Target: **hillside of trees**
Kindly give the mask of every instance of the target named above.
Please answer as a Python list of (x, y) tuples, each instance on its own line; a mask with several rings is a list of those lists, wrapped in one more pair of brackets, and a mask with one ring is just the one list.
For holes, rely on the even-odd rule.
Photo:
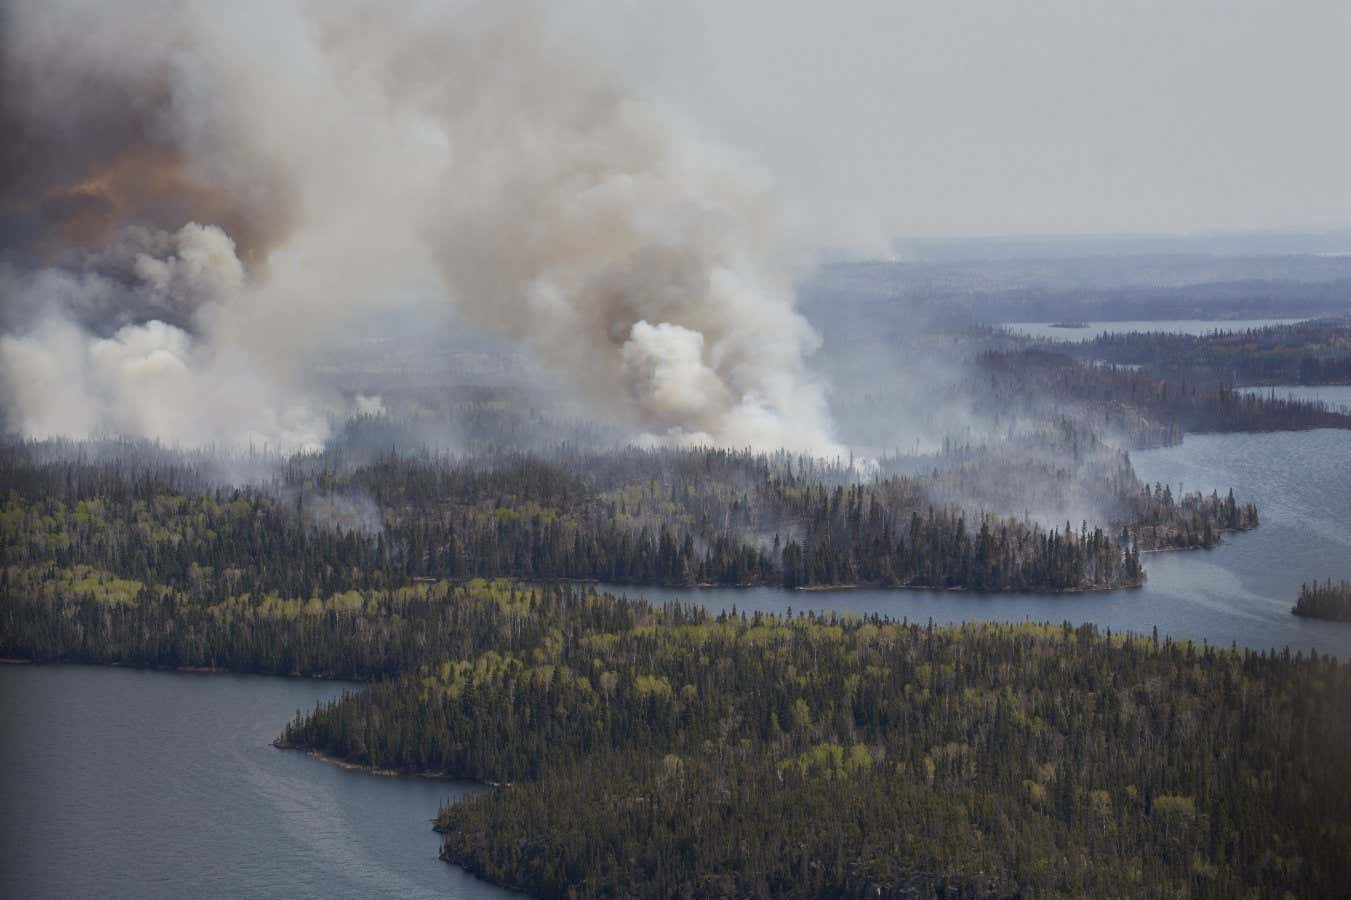
[(1301, 590), (1292, 612), (1296, 615), (1314, 618), (1351, 622), (1351, 582), (1343, 581), (1335, 583), (1330, 579), (1321, 583), (1316, 580), (1311, 585), (1307, 583), (1301, 586)]
[(940, 453), (886, 456), (879, 463), (886, 474), (918, 476), (927, 496), (944, 504), (971, 510), (1022, 510), (1023, 517), (1045, 522), (1079, 519), (1082, 530), (1089, 514), (1121, 537), (1121, 543), (1145, 550), (1212, 548), (1219, 543), (1223, 533), (1248, 530), (1259, 524), (1256, 507), (1236, 502), (1232, 490), (1224, 497), (1193, 492), (1176, 497), (1170, 485), (1141, 483), (1126, 452), (1115, 448), (1072, 419), (1062, 418), (1030, 431), (1014, 434), (995, 444), (947, 442)]
[(498, 783), (503, 787), (441, 811), (446, 857), (493, 881), (539, 896), (1140, 896), (1337, 895), (1351, 877), (1351, 784), (1344, 775), (1343, 749), (1351, 734), (1351, 667), (1329, 660), (1231, 651), (1100, 634), (1088, 627), (973, 625), (943, 629), (869, 618), (713, 615), (689, 606), (652, 607), (564, 588), (522, 592), (499, 585), (451, 594), (456, 604), (488, 604), (509, 620), (491, 650), (429, 663), (326, 704), (292, 722), (278, 743), (381, 768), (441, 772)]
[(997, 421), (1019, 415), (1041, 417), (1056, 415), (1072, 417), (1084, 426), (1127, 447), (1138, 448), (1178, 443), (1186, 433), (1287, 431), (1320, 428), (1351, 428), (1351, 414), (1333, 410), (1319, 402), (1266, 396), (1238, 391), (1227, 383), (1164, 379), (1148, 370), (1078, 362), (1062, 349), (1033, 348), (989, 351), (978, 358), (972, 389), (973, 408)]
[(1325, 658), (1233, 651), (1049, 625), (935, 627), (868, 617), (715, 614), (680, 603), (657, 607), (569, 585), (529, 587), (504, 581), (424, 582), (310, 598), (239, 596), (204, 606), (180, 590), (154, 588), (90, 568), (5, 571), (0, 600), (0, 656), (212, 668), (371, 680), (289, 723), (277, 742), (360, 765), (471, 778), (504, 786), (441, 811), (445, 858), (533, 896), (1137, 896), (1336, 895), (1351, 876), (1351, 791), (1342, 760), (1351, 729), (1351, 666)]
[(1068, 426), (1058, 445), (1044, 434), (992, 448), (955, 447), (918, 465), (891, 459), (864, 473), (850, 464), (716, 449), (592, 451), (561, 447), (547, 454), (503, 452), (479, 456), (387, 453), (356, 462), (333, 453), (272, 462), (269, 478), (244, 488), (221, 482), (209, 459), (137, 448), (80, 457), (35, 444), (0, 445), (0, 477), (7, 488), (0, 511), (0, 563), (16, 571), (70, 570), (78, 565), (181, 593), (192, 603), (210, 605), (235, 596), (323, 597), (350, 590), (394, 588), (423, 580), (502, 576), (639, 583), (808, 586), (845, 584), (1006, 591), (1110, 589), (1142, 582), (1139, 550), (1212, 546), (1224, 531), (1254, 527), (1257, 511), (1228, 499), (1182, 496), (1140, 484), (1125, 455)]
[(855, 583), (1025, 590), (1107, 588), (1139, 582), (1138, 558), (1100, 528), (1060, 530), (991, 514), (969, 519), (960, 508), (934, 506), (915, 479), (897, 478), (845, 484), (787, 460), (723, 451), (622, 451), (605, 454), (499, 455), (486, 459), (389, 455), (370, 464), (340, 470), (321, 460), (297, 460), (271, 487), (212, 487), (201, 472), (171, 463), (40, 461), (23, 445), (0, 452), (0, 473), (9, 489), (0, 523), (6, 567), (89, 565), (122, 577), (183, 590), (195, 601), (274, 592), (304, 598), (357, 588), (397, 585), (416, 579), (508, 575), (538, 579), (599, 579), (642, 582), (793, 585)]
[(1351, 384), (1351, 322), (1344, 319), (1318, 319), (1286, 325), (1194, 335), (1159, 332), (1139, 332), (1104, 334), (1091, 341), (1066, 346), (1066, 350), (1078, 359), (1147, 367), (1154, 376), (1179, 381), (1247, 386), (1258, 385), (1297, 385)]

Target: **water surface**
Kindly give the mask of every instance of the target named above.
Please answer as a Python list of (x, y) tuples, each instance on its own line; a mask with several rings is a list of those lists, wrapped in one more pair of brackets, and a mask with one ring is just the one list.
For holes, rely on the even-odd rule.
[(380, 777), (348, 770), (268, 745), (294, 713), (341, 693), (340, 685), (309, 680), (227, 675), (197, 675), (82, 666), (0, 666), (0, 897), (41, 898), (447, 898), (501, 897), (507, 894), (438, 859), (439, 840), (430, 825), (442, 802), (477, 788), (425, 779)]

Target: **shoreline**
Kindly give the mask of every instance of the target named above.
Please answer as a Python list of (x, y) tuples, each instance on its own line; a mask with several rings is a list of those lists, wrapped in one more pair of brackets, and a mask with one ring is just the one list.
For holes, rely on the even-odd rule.
[[(789, 591), (812, 592), (855, 590), (902, 591), (919, 591), (979, 595), (1029, 595), (1052, 594), (1105, 593), (1121, 590), (1132, 590), (1144, 587), (1146, 578), (1136, 582), (1123, 583), (1117, 585), (1061, 588), (1045, 587), (1039, 588), (978, 590), (967, 587), (940, 587), (910, 584), (889, 584), (881, 582), (863, 582), (799, 585), (791, 587), (783, 584), (767, 583), (727, 584), (706, 583), (684, 584), (655, 584), (639, 582), (623, 582), (592, 580), (562, 580), (568, 583), (583, 583), (618, 588), (677, 590), (746, 590), (760, 588)], [(1141, 553), (1182, 551), (1201, 548), (1171, 548), (1167, 551), (1141, 551)], [(553, 582), (528, 582), (534, 584), (547, 584)]]
[(1225, 535), (1232, 535), (1245, 534), (1256, 530), (1262, 524), (1258, 521), (1248, 528), (1221, 528), (1215, 531), (1215, 539), (1213, 544), (1182, 547), (1160, 547), (1149, 549), (1140, 549), (1139, 554), (1160, 553), (1168, 553), (1172, 552), (1183, 553), (1214, 550), (1223, 545)]
[(1111, 586), (1089, 587), (1011, 589), (977, 590), (964, 587), (938, 587), (908, 584), (902, 585), (875, 583), (851, 583), (820, 585), (804, 585), (791, 588), (782, 587), (781, 589), (808, 592), (858, 590), (909, 591), (979, 595), (1030, 595), (1108, 593), (1120, 590), (1133, 590), (1143, 588), (1145, 583), (1143, 579), (1137, 582), (1124, 583)]
[(289, 743), (277, 738), (270, 742), (270, 746), (280, 750), (300, 752), (306, 756), (327, 764), (333, 765), (345, 770), (374, 776), (400, 778), (419, 778), (432, 781), (455, 782), (489, 788), (503, 787), (503, 785), (441, 771), (427, 770), (404, 770), (374, 766), (370, 764), (350, 762), (304, 745)]

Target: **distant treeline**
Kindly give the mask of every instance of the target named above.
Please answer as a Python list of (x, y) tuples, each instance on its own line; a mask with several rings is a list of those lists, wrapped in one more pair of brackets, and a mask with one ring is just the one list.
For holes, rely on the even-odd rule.
[(972, 390), (977, 409), (995, 416), (1010, 416), (1015, 410), (1040, 417), (1051, 414), (1070, 415), (1094, 430), (1123, 440), (1131, 447), (1146, 447), (1177, 443), (1187, 433), (1303, 430), (1317, 428), (1351, 428), (1351, 414), (1331, 410), (1323, 403), (1245, 393), (1223, 384), (1167, 380), (1143, 370), (1078, 362), (1063, 350), (1026, 349), (988, 352), (978, 359), (979, 374)]
[[(173, 666), (218, 666), (258, 672), (315, 671), (360, 678), (393, 671), (412, 639), (436, 644), (448, 622), (434, 621), (421, 639), (393, 627), (387, 616), (423, 616), (427, 583), (495, 576), (681, 584), (879, 585), (980, 590), (1072, 590), (1128, 586), (1142, 581), (1141, 548), (1211, 546), (1223, 531), (1255, 525), (1256, 511), (1219, 496), (1174, 498), (1170, 488), (1140, 486), (1126, 459), (1067, 426), (1059, 453), (1080, 454), (1063, 468), (1022, 468), (1021, 455), (952, 448), (928, 476), (881, 474), (862, 484), (848, 465), (720, 450), (587, 452), (560, 448), (551, 457), (499, 454), (490, 459), (387, 455), (367, 464), (341, 467), (326, 456), (232, 463), (272, 471), (273, 480), (248, 489), (217, 484), (219, 460), (145, 447), (88, 445), (83, 456), (40, 444), (0, 446), (0, 611), (4, 653), (42, 658)], [(1020, 470), (1027, 486), (1072, 484), (1071, 469), (1100, 488), (1046, 496), (1047, 505), (1100, 505), (1113, 524), (1046, 529), (1029, 520), (962, 511), (1002, 500), (993, 486), (1019, 473), (996, 466), (997, 459)], [(338, 634), (355, 620), (366, 639), (355, 647), (342, 647)], [(1049, 446), (1039, 437), (1023, 449)]]
[(1132, 332), (1100, 335), (1094, 340), (1066, 347), (1067, 352), (1081, 359), (1147, 367), (1153, 375), (1177, 381), (1242, 385), (1304, 385), (1351, 384), (1351, 323), (1343, 319), (1326, 319), (1237, 331), (1221, 331), (1206, 335)]
[(1320, 583), (1316, 580), (1311, 584), (1302, 585), (1296, 604), (1291, 611), (1295, 614), (1308, 617), (1344, 621), (1351, 621), (1351, 582), (1343, 581), (1334, 584), (1330, 578), (1326, 582)]
[[(941, 323), (978, 323), (1208, 319), (1256, 319), (1346, 315), (1351, 294), (1351, 266), (1343, 256), (1237, 257), (1218, 259), (1208, 254), (1190, 257), (1160, 256), (1087, 257), (1078, 259), (971, 260), (917, 263), (868, 261), (825, 266), (803, 289), (806, 316), (830, 339), (831, 330), (840, 328), (841, 307), (848, 307), (860, 327), (885, 328), (899, 321), (912, 328)], [(1156, 283), (1140, 285), (1142, 277)]]

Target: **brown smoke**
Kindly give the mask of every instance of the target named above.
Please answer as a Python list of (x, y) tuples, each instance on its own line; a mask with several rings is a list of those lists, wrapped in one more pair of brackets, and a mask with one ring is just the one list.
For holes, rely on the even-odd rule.
[(260, 216), (241, 205), (237, 197), (220, 188), (194, 181), (176, 150), (162, 146), (144, 145), (125, 150), (110, 160), (96, 164), (89, 175), (75, 185), (53, 189), (41, 201), (43, 218), (51, 232), (43, 236), (47, 257), (64, 245), (107, 246), (120, 228), (135, 225), (168, 230), (189, 221), (216, 223), (234, 239), (240, 260), (248, 264), (262, 262), (268, 248), (283, 235), (282, 217), (274, 212)]
[[(227, 133), (212, 134), (223, 155), (236, 158), (237, 166), (203, 168), (194, 148), (186, 146), (170, 56), (187, 38), (185, 25), (163, 15), (171, 45), (137, 49), (146, 57), (143, 65), (110, 53), (90, 31), (121, 13), (126, 22), (136, 21), (135, 9), (104, 11), (59, 3), (47, 5), (10, 4), (0, 14), (0, 135), (0, 252), (9, 257), (31, 255), (51, 263), (69, 246), (105, 247), (122, 227), (135, 226), (172, 232), (189, 221), (217, 224), (231, 235), (245, 264), (260, 264), (289, 227), (291, 198), (285, 180), (258, 160), (248, 160), (245, 147), (230, 148)], [(153, 13), (155, 4), (141, 4), (142, 17)]]
[[(12, 248), (41, 250), (46, 270), (31, 261), (9, 290), (26, 305), (72, 321), (9, 335), (0, 345), (0, 385), (33, 433), (114, 428), (176, 440), (171, 428), (202, 413), (204, 396), (257, 398), (184, 431), (195, 441), (261, 434), (313, 444), (318, 404), (302, 383), (303, 362), (350, 313), (379, 309), (400, 289), (436, 293), (480, 325), (515, 337), (590, 399), (654, 438), (834, 452), (823, 396), (803, 362), (818, 340), (795, 307), (772, 186), (762, 171), (698, 137), (649, 98), (632, 97), (585, 40), (585, 15), (537, 0), (506, 4), (466, 0), (450, 4), (239, 0), (235, 2), (48, 0), (7, 8), (1, 121), (19, 137), (0, 168), (0, 214)], [(81, 415), (55, 421), (46, 414), (49, 397), (84, 391)], [(132, 313), (104, 318), (85, 346), (78, 339), (82, 310), (105, 311), (110, 303)], [(61, 381), (67, 371), (85, 373), (77, 385)]]

